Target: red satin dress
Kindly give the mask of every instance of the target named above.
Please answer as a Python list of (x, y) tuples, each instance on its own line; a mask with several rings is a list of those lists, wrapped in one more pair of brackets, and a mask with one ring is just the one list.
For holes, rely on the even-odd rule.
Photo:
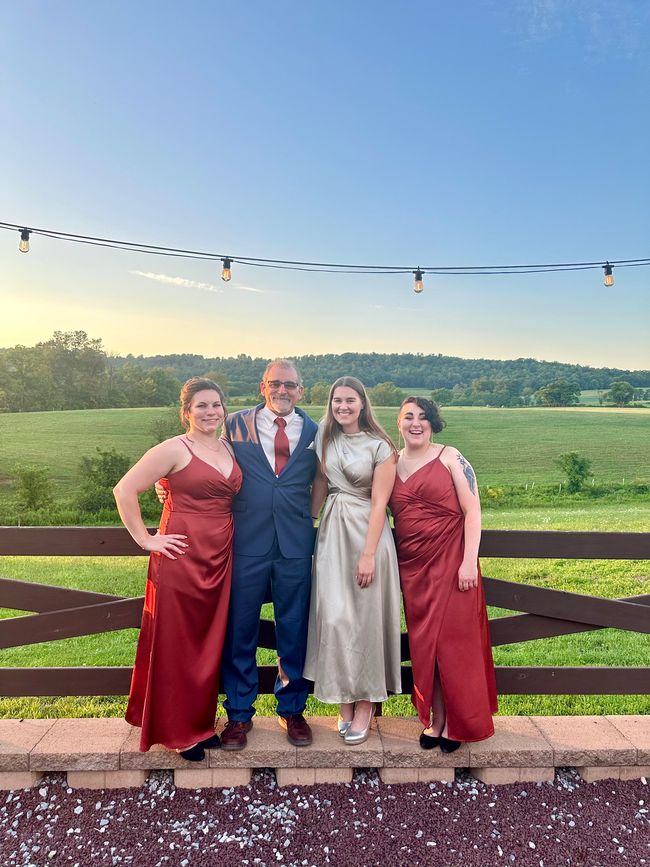
[(189, 546), (184, 554), (173, 561), (156, 552), (150, 556), (142, 621), (126, 716), (128, 723), (141, 727), (140, 751), (145, 751), (157, 743), (173, 749), (184, 748), (213, 735), (219, 688), (218, 680), (226, 628), (231, 581), (233, 524), (231, 504), (242, 483), (241, 471), (235, 461), (229, 477), (225, 477), (213, 466), (204, 462), (192, 453), (189, 464), (168, 477), (168, 494), (160, 522), (159, 532), (185, 534)]
[(494, 732), (492, 715), (497, 709), (496, 687), (485, 601), (479, 569), (479, 583), (477, 589), (461, 592), (458, 588), (458, 571), (464, 555), (464, 517), (449, 470), (440, 461), (438, 457), (421, 467), (404, 482), (397, 475), (390, 502), (395, 524), (395, 534), (414, 682), (412, 700), (422, 724), (427, 728), (431, 723), (434, 676), (437, 665), (446, 709), (448, 738), (464, 742), (475, 742), (490, 737)]

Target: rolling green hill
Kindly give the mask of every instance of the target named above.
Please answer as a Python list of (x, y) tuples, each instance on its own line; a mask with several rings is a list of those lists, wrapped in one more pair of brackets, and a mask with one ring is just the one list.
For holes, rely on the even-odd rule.
[[(647, 482), (650, 478), (648, 447), (650, 440), (650, 410), (580, 409), (555, 410), (545, 409), (448, 408), (444, 411), (448, 425), (438, 439), (457, 446), (473, 464), (481, 487), (492, 485), (552, 484), (561, 482), (562, 474), (553, 463), (561, 453), (574, 450), (590, 459), (596, 483), (627, 483), (635, 479)], [(135, 460), (154, 442), (152, 426), (156, 419), (170, 416), (170, 409), (109, 409), (0, 415), (0, 498), (10, 496), (9, 480), (17, 462), (48, 467), (55, 486), (55, 497), (65, 499), (72, 496), (78, 482), (78, 466), (82, 455), (92, 455), (96, 447), (113, 448)], [(378, 408), (377, 414), (391, 436), (396, 437), (396, 408)], [(308, 411), (316, 419), (322, 418), (323, 408), (308, 407)]]

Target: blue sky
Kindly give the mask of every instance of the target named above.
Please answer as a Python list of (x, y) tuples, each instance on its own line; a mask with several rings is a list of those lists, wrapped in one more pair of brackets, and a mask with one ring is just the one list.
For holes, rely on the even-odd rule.
[[(0, 58), (4, 132), (0, 146), (0, 220), (68, 232), (244, 256), (376, 264), (471, 265), (627, 259), (649, 257), (650, 115), (650, 3), (622, 0), (477, 0), (452, 4), (420, 2), (99, 2), (28, 0), (18, 5), (1, 0)], [(414, 295), (411, 277), (308, 274), (234, 266), (232, 282), (224, 284), (214, 264), (93, 248), (33, 236), (29, 255), (17, 253), (18, 234), (0, 233), (0, 346), (32, 344), (58, 330), (84, 329), (113, 352), (281, 355), (346, 351), (415, 352), (501, 358), (526, 356), (595, 365), (650, 369), (648, 268), (615, 269), (614, 289), (604, 289), (601, 271), (505, 277), (425, 276), (425, 292)]]

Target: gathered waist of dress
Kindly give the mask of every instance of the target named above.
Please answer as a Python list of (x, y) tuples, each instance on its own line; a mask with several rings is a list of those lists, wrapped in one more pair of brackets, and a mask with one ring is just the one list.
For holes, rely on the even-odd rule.
[(399, 522), (409, 522), (420, 525), (433, 521), (453, 522), (458, 521), (462, 522), (464, 519), (464, 514), (461, 510), (449, 509), (439, 504), (418, 503), (407, 509), (401, 511), (393, 512), (396, 524)]
[(370, 503), (371, 495), (371, 491), (368, 489), (362, 489), (358, 491), (350, 491), (335, 487), (328, 487), (328, 496), (333, 495), (352, 499), (357, 501)]

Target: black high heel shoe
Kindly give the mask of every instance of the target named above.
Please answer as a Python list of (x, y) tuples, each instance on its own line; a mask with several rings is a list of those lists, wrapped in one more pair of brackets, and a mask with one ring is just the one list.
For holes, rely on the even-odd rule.
[(198, 743), (198, 746), (202, 747), (205, 749), (217, 749), (221, 748), (221, 741), (220, 737), (216, 733), (210, 737)]
[(447, 737), (440, 736), (439, 741), (440, 748), (443, 753), (452, 753), (458, 749), (462, 744), (462, 742), (446, 738)]
[(419, 743), (421, 748), (426, 750), (435, 748), (440, 745), (441, 738), (438, 736), (427, 735), (423, 730), (419, 737)]
[(202, 743), (197, 743), (197, 744), (187, 749), (178, 751), (179, 755), (184, 759), (189, 761), (196, 762), (202, 761), (205, 757), (205, 751)]

